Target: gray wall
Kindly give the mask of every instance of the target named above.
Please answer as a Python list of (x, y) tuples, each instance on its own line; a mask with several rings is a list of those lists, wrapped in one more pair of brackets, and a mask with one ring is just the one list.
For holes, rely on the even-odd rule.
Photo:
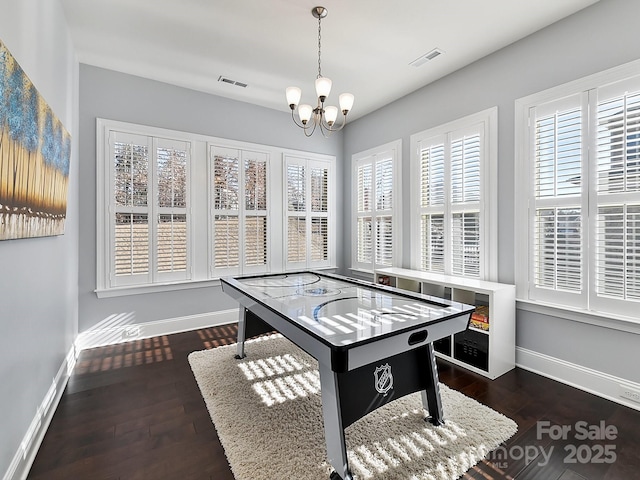
[(61, 6), (58, 1), (44, 0), (0, 0), (0, 39), (7, 47), (57, 116), (72, 135), (73, 146), (71, 161), (66, 230), (63, 236), (3, 241), (0, 245), (0, 476), (7, 471), (26, 433), (66, 356), (72, 347), (77, 332), (78, 166), (77, 143), (77, 85), (78, 67)]
[[(594, 5), (411, 94), (349, 125), (345, 132), (344, 170), (345, 198), (349, 198), (351, 181), (350, 159), (353, 154), (399, 138), (403, 140), (403, 185), (409, 185), (409, 139), (412, 134), (494, 106), (498, 106), (498, 172), (499, 236), (498, 280), (507, 283), (514, 282), (514, 126), (514, 101), (519, 98), (640, 58), (640, 42), (638, 38), (638, 20), (640, 16), (640, 2), (636, 0), (601, 0)], [(640, 381), (640, 372), (636, 369), (640, 361), (639, 335), (518, 310), (517, 318), (517, 345), (544, 354), (634, 381)], [(409, 192), (405, 187), (402, 200), (404, 207), (403, 225), (409, 225)], [(403, 266), (410, 267), (409, 238), (405, 235), (403, 241)], [(351, 244), (345, 246), (344, 266), (351, 265)], [(350, 214), (346, 214), (344, 229), (349, 232)]]
[[(96, 287), (96, 167), (96, 118), (103, 118), (236, 140), (333, 155), (337, 156), (338, 172), (342, 169), (342, 131), (326, 139), (317, 133), (309, 139), (292, 123), (289, 113), (272, 110), (146, 79), (86, 65), (80, 65), (80, 199), (82, 207), (80, 213), (79, 332), (87, 331), (112, 315), (122, 315), (126, 322), (138, 324), (235, 308), (238, 304), (221, 292), (220, 287), (197, 288), (186, 290), (98, 299), (94, 291)], [(338, 175), (338, 205), (344, 188)], [(338, 259), (343, 257), (342, 242), (338, 241)], [(342, 227), (342, 212), (339, 210), (338, 229)]]

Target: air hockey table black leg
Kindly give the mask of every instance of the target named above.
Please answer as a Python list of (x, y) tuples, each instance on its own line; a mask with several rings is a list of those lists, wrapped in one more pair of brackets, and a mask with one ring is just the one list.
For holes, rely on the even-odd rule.
[(429, 413), (429, 418), (424, 419), (437, 426), (444, 424), (443, 412), (439, 387), (439, 382), (435, 355), (432, 343), (430, 343), (425, 347), (427, 350), (427, 366), (426, 371), (428, 384), (426, 390), (421, 391), (423, 406)]
[(237, 335), (237, 353), (235, 357), (237, 359), (241, 359), (245, 357), (244, 343), (246, 338), (247, 309), (241, 306), (239, 313), (239, 317)]
[(353, 480), (352, 474), (349, 470), (341, 409), (340, 404), (340, 394), (338, 378), (338, 374), (332, 371), (331, 368), (321, 363), (319, 368), (321, 387), (322, 407), (327, 453), (329, 462), (334, 469), (330, 476), (330, 480)]

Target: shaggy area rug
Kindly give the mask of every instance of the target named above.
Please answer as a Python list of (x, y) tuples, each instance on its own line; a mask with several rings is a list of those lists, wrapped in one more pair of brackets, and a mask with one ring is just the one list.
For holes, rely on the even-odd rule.
[[(276, 478), (292, 478), (310, 480), (327, 480), (332, 470), (326, 459), (319, 377), (316, 360), (278, 334), (246, 341), (245, 348), (247, 358), (235, 360), (236, 344), (190, 353), (189, 361), (236, 480), (272, 480)], [(345, 429), (349, 463), (356, 480), (455, 480), (518, 430), (515, 422), (470, 398), (441, 384), (441, 394), (446, 425), (436, 427), (425, 421), (419, 392), (396, 400), (371, 413)]]

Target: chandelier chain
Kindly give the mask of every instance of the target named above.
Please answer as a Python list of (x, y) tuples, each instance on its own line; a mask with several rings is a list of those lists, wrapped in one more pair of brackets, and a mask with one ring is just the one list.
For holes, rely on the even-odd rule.
[(319, 16), (318, 19), (318, 74), (317, 78), (321, 78), (322, 77), (321, 70), (321, 16)]

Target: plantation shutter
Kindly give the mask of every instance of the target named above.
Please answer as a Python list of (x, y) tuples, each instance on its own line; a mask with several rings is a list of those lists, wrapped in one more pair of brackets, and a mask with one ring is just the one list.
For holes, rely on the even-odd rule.
[(240, 151), (218, 147), (212, 149), (212, 176), (211, 180), (213, 196), (212, 201), (213, 226), (212, 267), (215, 273), (220, 271), (219, 275), (240, 273)]
[(376, 219), (375, 223), (376, 237), (376, 256), (375, 260), (376, 266), (391, 266), (393, 263), (393, 209), (394, 198), (393, 158), (386, 155), (377, 155), (375, 165), (375, 209)]
[(480, 271), (480, 212), (464, 212), (462, 213), (454, 213), (452, 217), (452, 274), (462, 276), (479, 277)]
[(266, 266), (268, 262), (267, 247), (267, 164), (266, 155), (253, 152), (244, 152), (244, 159), (245, 209), (246, 213), (245, 224), (245, 266), (250, 267)]
[(306, 217), (302, 216), (289, 216), (287, 223), (288, 234), (287, 237), (287, 263), (302, 263), (306, 264), (307, 253), (306, 242)]
[(268, 216), (267, 212), (268, 166), (268, 157), (265, 153), (211, 146), (211, 156), (212, 228), (212, 269), (214, 277), (237, 274), (264, 272), (268, 270)]
[(324, 262), (328, 260), (328, 193), (329, 169), (325, 166), (312, 164), (310, 170), (310, 180), (311, 186), (310, 190), (311, 222), (311, 261), (315, 263), (320, 262)]
[(475, 121), (456, 122), (418, 136), (415, 141), (418, 164), (417, 174), (418, 194), (418, 226), (419, 241), (414, 252), (414, 261), (420, 269), (430, 272), (484, 279), (488, 246), (485, 240), (487, 230), (484, 207), (488, 193), (484, 176), (489, 169), (489, 149), (486, 138), (488, 129), (487, 120)]
[(373, 191), (373, 166), (371, 162), (357, 166), (357, 243), (356, 262), (364, 264), (373, 264), (373, 203), (372, 199)]
[(575, 95), (556, 102), (532, 109), (530, 125), (533, 142), (533, 206), (531, 210), (533, 230), (532, 284), (534, 288), (531, 294), (533, 298), (556, 301), (570, 295), (579, 295), (584, 291), (586, 272), (584, 268), (585, 238), (584, 200), (582, 195), (585, 159), (584, 146), (584, 112), (581, 95)]
[(445, 268), (445, 220), (443, 214), (423, 214), (421, 217), (421, 255), (420, 259), (421, 263), (421, 268), (426, 271), (439, 272), (444, 272)]
[(285, 256), (287, 269), (328, 266), (330, 262), (330, 239), (329, 208), (330, 168), (328, 162), (285, 156), (286, 208), (286, 220), (285, 227), (286, 231)]
[(528, 114), (525, 149), (531, 179), (528, 206), (528, 244), (532, 251), (528, 271), (528, 298), (600, 314), (636, 318), (640, 299), (640, 74), (612, 81), (613, 76), (596, 77), (590, 87), (568, 96), (565, 90), (557, 100), (538, 102), (533, 101), (526, 106)]
[(151, 137), (131, 135), (112, 131), (110, 138), (110, 147), (113, 171), (112, 230), (112, 273), (111, 284), (120, 285), (151, 282), (150, 254), (151, 243), (149, 223), (150, 213), (149, 197), (150, 155), (152, 148)]
[(384, 145), (376, 149), (365, 153), (354, 161), (355, 222), (354, 231), (355, 240), (353, 261), (354, 267), (369, 271), (382, 267), (393, 266), (394, 259), (395, 222), (394, 218), (395, 198), (395, 158), (397, 146)]
[(452, 214), (451, 225), (451, 270), (454, 275), (474, 277), (480, 277), (481, 237), (480, 229), (481, 223), (480, 203), (481, 199), (481, 168), (483, 136), (479, 132), (453, 139), (451, 143), (451, 210)]
[(187, 204), (188, 192), (189, 144), (160, 138), (116, 132), (111, 132), (109, 141), (113, 168), (111, 209), (113, 217), (111, 251), (112, 265), (111, 285), (117, 286), (180, 280), (186, 279), (190, 276), (188, 242), (188, 219)]
[(155, 177), (156, 193), (156, 266), (159, 281), (173, 281), (186, 279), (188, 275), (188, 209), (187, 197), (189, 146), (186, 142), (175, 141), (164, 139), (157, 139), (155, 143), (156, 159), (156, 173)]
[(288, 264), (301, 264), (301, 266), (306, 266), (307, 252), (307, 231), (306, 212), (307, 208), (306, 187), (306, 162), (302, 160), (298, 160), (295, 164), (292, 159), (287, 161), (286, 168), (287, 202), (287, 242), (286, 246), (287, 252), (286, 258)]
[(420, 220), (421, 224), (420, 265), (421, 270), (445, 273), (445, 239), (447, 238), (445, 220), (446, 181), (445, 160), (445, 136), (439, 136), (422, 142), (419, 148), (420, 174)]
[(595, 290), (598, 297), (620, 300), (640, 301), (640, 81), (635, 81), (616, 86), (616, 92), (604, 88), (599, 90), (596, 117), (597, 128), (596, 149), (597, 176), (596, 187), (597, 209), (595, 235)]
[(335, 156), (300, 152), (273, 147), (96, 118), (96, 216), (96, 293), (98, 298), (190, 288), (200, 284), (215, 285), (222, 276), (248, 275), (283, 272), (294, 269), (336, 268), (336, 214)]

